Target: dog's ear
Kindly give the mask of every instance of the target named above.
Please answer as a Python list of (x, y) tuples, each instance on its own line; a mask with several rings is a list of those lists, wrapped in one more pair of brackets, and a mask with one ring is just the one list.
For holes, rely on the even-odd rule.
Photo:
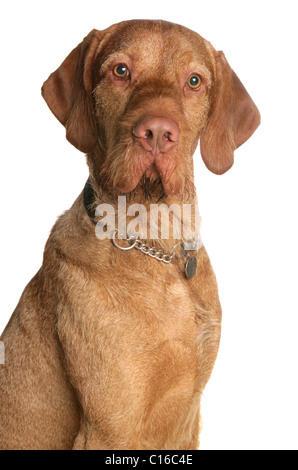
[(256, 106), (237, 76), (231, 68), (222, 52), (218, 52), (216, 60), (216, 71), (215, 94), (210, 114), (208, 118), (206, 126), (201, 135), (200, 142), (201, 154), (204, 162), (209, 170), (216, 174), (222, 174), (231, 168), (234, 162), (234, 151), (248, 139), (254, 132), (260, 123), (260, 115)]
[(97, 128), (93, 113), (92, 100), (92, 78), (91, 71), (94, 58), (96, 52), (103, 34), (101, 31), (93, 30), (89, 34), (68, 56), (57, 70), (49, 76), (42, 88), (42, 95), (51, 110), (56, 117), (66, 128), (66, 138), (77, 148), (81, 151), (87, 153), (91, 152), (94, 148), (97, 142)]

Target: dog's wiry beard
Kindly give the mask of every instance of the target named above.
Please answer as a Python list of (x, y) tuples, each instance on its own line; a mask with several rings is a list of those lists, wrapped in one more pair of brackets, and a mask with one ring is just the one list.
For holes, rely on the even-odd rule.
[(119, 132), (118, 142), (111, 142), (106, 151), (106, 157), (101, 169), (100, 179), (105, 188), (119, 194), (130, 194), (131, 197), (139, 188), (142, 188), (146, 200), (154, 198), (157, 199), (164, 197), (165, 193), (162, 182), (162, 178), (154, 164), (154, 158), (152, 154), (144, 150), (139, 146), (134, 143), (130, 135), (123, 135)]
[(106, 157), (102, 167), (100, 177), (106, 189), (112, 189), (116, 192), (122, 194), (126, 194), (131, 192), (135, 189), (151, 162), (150, 155), (136, 149), (131, 139), (123, 139), (118, 143), (113, 145), (111, 151), (109, 148), (107, 151)]
[(106, 152), (105, 159), (101, 167), (100, 176), (101, 183), (105, 190), (116, 195), (130, 194), (130, 197), (134, 196), (137, 191), (140, 194), (139, 188), (143, 190), (144, 200), (149, 200), (160, 201), (166, 197), (175, 195), (184, 200), (188, 199), (193, 193), (192, 171), (183, 162), (176, 151), (171, 154), (161, 155), (155, 158), (152, 153), (145, 150), (139, 145), (133, 141), (131, 130), (131, 123), (118, 128), (107, 140)]

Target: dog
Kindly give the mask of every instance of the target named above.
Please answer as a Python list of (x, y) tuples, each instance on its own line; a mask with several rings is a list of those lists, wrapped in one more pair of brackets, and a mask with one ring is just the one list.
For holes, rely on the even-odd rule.
[[(68, 141), (87, 156), (90, 175), (84, 189), (71, 208), (60, 217), (53, 228), (45, 248), (42, 267), (24, 290), (18, 305), (1, 337), (5, 350), (5, 364), (0, 366), (0, 449), (151, 450), (193, 450), (199, 448), (200, 422), (200, 398), (213, 369), (219, 347), (222, 315), (216, 278), (206, 251), (199, 239), (198, 229), (192, 239), (172, 233), (164, 238), (160, 236), (161, 213), (157, 221), (157, 236), (135, 236), (119, 228), (120, 219), (110, 226), (105, 217), (108, 208), (119, 214), (119, 197), (127, 206), (132, 202), (147, 209), (162, 203), (163, 211), (174, 205), (177, 210), (188, 204), (193, 209), (197, 204), (193, 170), (193, 155), (199, 141), (202, 158), (209, 170), (221, 175), (233, 166), (234, 151), (252, 135), (260, 123), (259, 111), (222, 52), (216, 51), (211, 44), (196, 33), (182, 26), (163, 21), (133, 20), (114, 25), (103, 31), (93, 30), (68, 56), (57, 70), (49, 76), (42, 88), (42, 95), (51, 111), (65, 128)], [(150, 218), (137, 218), (142, 230), (150, 227)], [(96, 236), (98, 231), (106, 232), (106, 238)], [(127, 222), (133, 222), (131, 214), (127, 213)], [(188, 219), (193, 228), (193, 214)], [(170, 229), (175, 218), (172, 211)]]

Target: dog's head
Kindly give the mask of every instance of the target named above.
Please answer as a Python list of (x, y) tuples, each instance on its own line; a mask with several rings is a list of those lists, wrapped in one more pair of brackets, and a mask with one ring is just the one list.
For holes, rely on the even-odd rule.
[(153, 182), (160, 180), (167, 195), (174, 194), (185, 195), (193, 190), (193, 165), (192, 156), (200, 138), (201, 154), (206, 165), (213, 173), (222, 174), (233, 165), (235, 149), (247, 140), (259, 125), (260, 115), (254, 103), (236, 75), (230, 67), (223, 53), (215, 50), (209, 43), (196, 33), (178, 25), (162, 21), (139, 20), (120, 23), (102, 31), (93, 30), (70, 54), (58, 69), (45, 82), (42, 89), (43, 96), (53, 113), (66, 128), (67, 139), (78, 149), (88, 154), (88, 161), (94, 178), (102, 185), (124, 194), (132, 191), (144, 177)]

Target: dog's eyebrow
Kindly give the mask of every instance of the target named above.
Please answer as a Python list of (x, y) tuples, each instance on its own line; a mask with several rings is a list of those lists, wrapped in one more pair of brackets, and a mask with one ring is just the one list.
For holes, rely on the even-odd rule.
[(213, 81), (212, 80), (212, 75), (211, 70), (204, 65), (204, 64), (197, 61), (198, 62), (193, 62), (189, 63), (186, 67), (190, 72), (191, 73), (197, 73), (202, 74), (205, 79), (209, 82)]
[(114, 62), (122, 61), (125, 62), (133, 60), (129, 53), (120, 52), (116, 52), (111, 54), (106, 58), (106, 59), (101, 65), (100, 70), (101, 70), (105, 69), (108, 65)]

